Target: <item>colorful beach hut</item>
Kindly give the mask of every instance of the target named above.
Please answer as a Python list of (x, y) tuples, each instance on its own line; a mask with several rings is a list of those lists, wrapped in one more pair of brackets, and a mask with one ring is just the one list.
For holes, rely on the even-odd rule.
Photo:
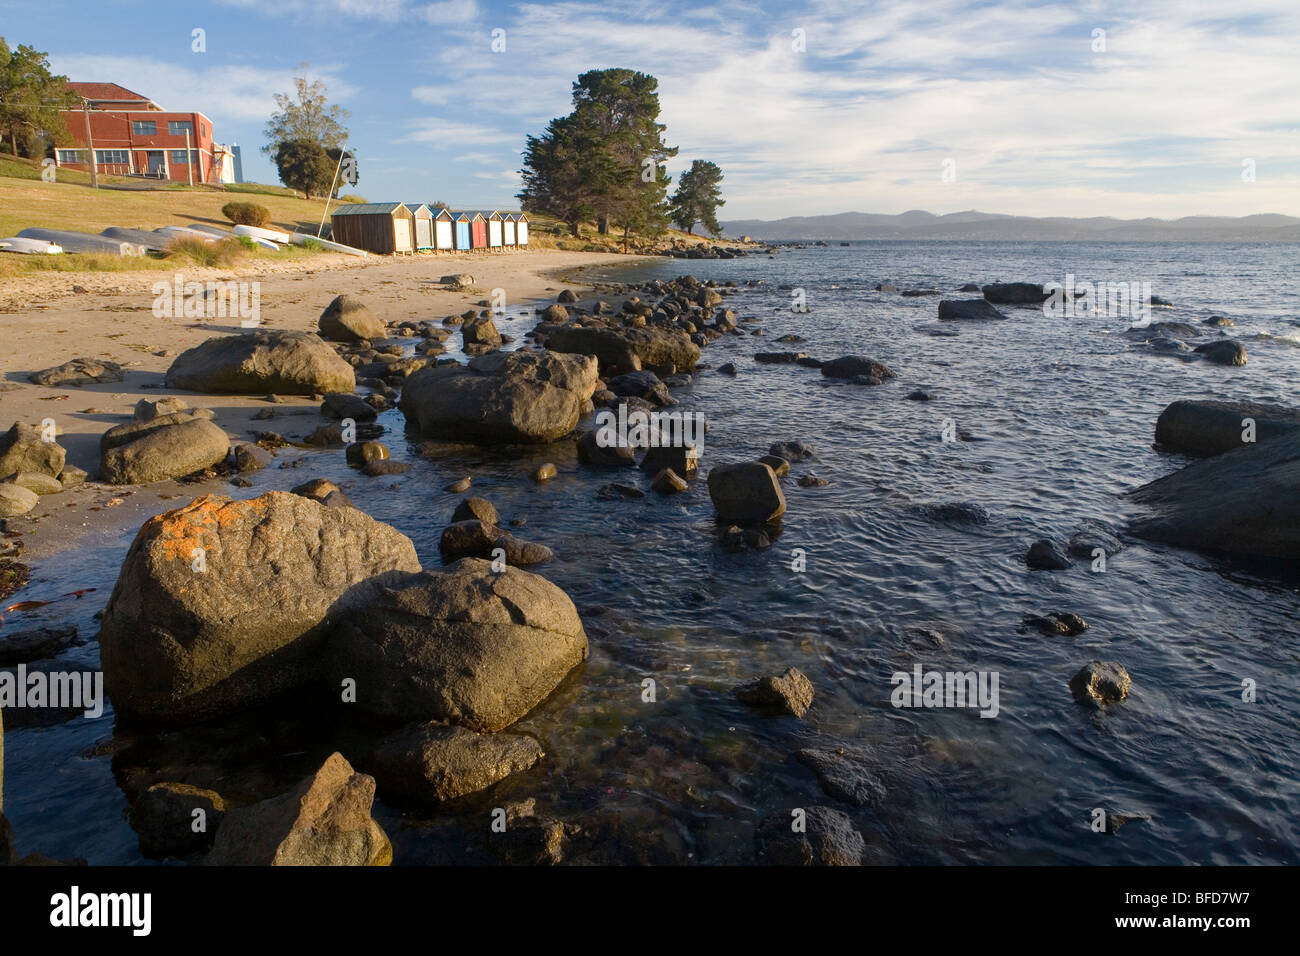
[(465, 216), (469, 226), (469, 247), (461, 247), (458, 239), (457, 248), (481, 249), (488, 247), (487, 221), (483, 212), (474, 210), (465, 210), (458, 214)]
[(403, 203), (411, 211), (413, 218), (413, 242), (415, 250), (423, 252), (434, 250), (433, 221), (433, 213), (427, 204), (419, 202), (417, 203)]
[(468, 250), (472, 248), (472, 237), (471, 218), (468, 213), (461, 211), (449, 211), (452, 219), (454, 242), (454, 249), (459, 250)]
[(414, 216), (404, 203), (397, 202), (384, 203), (346, 204), (335, 209), (331, 217), (331, 237), (334, 241), (379, 254), (408, 254), (413, 251), (415, 231)]
[(503, 244), (503, 233), (504, 217), (501, 212), (493, 210), (483, 212), (487, 225), (487, 244), (489, 248), (501, 248)]
[(435, 250), (442, 251), (455, 249), (455, 221), (452, 213), (446, 207), (430, 207), (433, 213), (434, 241)]
[(529, 220), (525, 212), (515, 213), (516, 227), (516, 237), (517, 245), (521, 247), (528, 245), (528, 226)]
[(516, 214), (511, 212), (502, 213), (503, 218), (502, 222), (503, 228), (503, 245), (506, 247), (515, 247), (517, 244), (516, 231), (517, 223)]

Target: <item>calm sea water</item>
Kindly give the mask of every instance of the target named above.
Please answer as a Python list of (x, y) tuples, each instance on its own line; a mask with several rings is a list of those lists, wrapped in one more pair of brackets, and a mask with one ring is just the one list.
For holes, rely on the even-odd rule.
[[(490, 450), (464, 457), (422, 459), (404, 438), (400, 413), (382, 415), (394, 456), (416, 466), (400, 478), (367, 479), (342, 467), (342, 453), (281, 452), (302, 467), (259, 473), (243, 497), (324, 475), (340, 481), (359, 506), (411, 536), (427, 567), (438, 564), (437, 539), (457, 499), (440, 488), (466, 472), (520, 535), (550, 545), (557, 560), (537, 569), (570, 593), (588, 626), (592, 659), (516, 729), (539, 736), (548, 754), (539, 766), (434, 817), (403, 815), (379, 803), (375, 814), (394, 839), (397, 863), (491, 860), (476, 849), (492, 807), (525, 798), (577, 827), (570, 858), (598, 862), (751, 863), (754, 825), (768, 815), (821, 803), (849, 813), (878, 863), (1300, 863), (1298, 700), (1300, 593), (1295, 572), (1238, 565), (1133, 540), (1097, 574), (1083, 561), (1067, 572), (1029, 572), (1022, 555), (1036, 537), (1066, 538), (1089, 518), (1122, 527), (1135, 510), (1121, 495), (1186, 463), (1151, 448), (1156, 415), (1176, 398), (1246, 399), (1294, 404), (1300, 364), (1300, 245), (871, 242), (715, 262), (666, 261), (601, 275), (621, 280), (682, 275), (765, 284), (744, 288), (726, 304), (761, 321), (765, 337), (727, 337), (705, 349), (704, 364), (738, 363), (736, 379), (705, 370), (675, 397), (711, 422), (702, 466), (754, 458), (776, 441), (803, 440), (818, 453), (784, 482), (789, 511), (770, 551), (724, 552), (703, 479), (675, 498), (597, 501), (596, 490), (611, 479), (649, 487), (646, 473), (596, 474), (579, 467), (570, 444), (518, 456)], [(218, 729), (144, 741), (115, 729), (111, 711), (103, 719), (11, 728), (6, 740), (5, 806), (24, 850), (107, 863), (140, 862), (123, 787), (180, 778), (249, 800), (288, 788), (332, 749), (354, 747), (354, 731), (292, 716), (266, 717), (256, 733)], [(969, 281), (1064, 281), (1067, 272), (1089, 281), (1150, 281), (1153, 293), (1175, 304), (1154, 319), (1195, 323), (1210, 315), (1230, 316), (1251, 357), (1244, 368), (1226, 368), (1147, 353), (1119, 335), (1128, 321), (1101, 316), (1048, 320), (1039, 311), (1011, 310), (1008, 322), (961, 326), (956, 337), (931, 336), (938, 300), (873, 292), (879, 281), (950, 291)], [(93, 634), (132, 534), (110, 547), (67, 554), (34, 569), (26, 600), (94, 586), (98, 593), (44, 610)], [(970, 710), (891, 707), (892, 673), (924, 669), (998, 672), (1001, 712), (989, 720)], [(834, 801), (793, 754), (802, 747), (853, 747), (886, 788), (879, 805), (859, 809)], [(733, 699), (734, 684), (795, 665), (811, 679), (818, 697), (805, 720), (758, 715)], [(899, 379), (877, 388), (830, 383), (813, 369), (755, 364), (752, 353), (788, 347), (819, 357), (862, 354), (893, 366)], [(1122, 662), (1134, 678), (1129, 700), (1098, 714), (1073, 703), (1066, 681), (1092, 658)], [(951, 527), (916, 513), (917, 503), (975, 501), (992, 515), (985, 526)], [(1019, 628), (1025, 615), (1076, 612), (1092, 626), (1079, 637), (1048, 637)], [(1110, 836), (1091, 831), (1094, 808), (1147, 817)], [(527, 475), (543, 460), (557, 463), (561, 477), (538, 488)], [(810, 312), (794, 314), (781, 284), (806, 289)], [(94, 640), (63, 659), (97, 667)], [(976, 440), (941, 442), (945, 418)], [(498, 324), (519, 336), (533, 321), (517, 313)], [(794, 478), (811, 471), (832, 484), (802, 489)], [(904, 399), (916, 387), (936, 393), (929, 403)], [(808, 338), (795, 347), (773, 341), (788, 332)], [(644, 680), (655, 680), (657, 701), (642, 701)], [(1245, 679), (1258, 688), (1253, 704), (1241, 699)], [(792, 570), (795, 549), (805, 554), (806, 570)]]

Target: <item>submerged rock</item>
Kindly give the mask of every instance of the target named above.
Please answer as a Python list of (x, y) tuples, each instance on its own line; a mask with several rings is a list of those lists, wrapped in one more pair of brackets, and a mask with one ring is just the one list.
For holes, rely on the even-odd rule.
[(1203, 344), (1195, 347), (1194, 351), (1205, 356), (1207, 360), (1220, 365), (1239, 367), (1247, 364), (1247, 352), (1242, 344), (1234, 340), (1223, 340)]
[(802, 718), (811, 705), (814, 695), (813, 686), (806, 676), (796, 668), (790, 667), (781, 675), (761, 677), (737, 686), (734, 691), (740, 701), (766, 711), (783, 712)]
[(1171, 402), (1161, 413), (1156, 422), (1155, 441), (1163, 450), (1201, 457), (1217, 455), (1250, 444), (1247, 438), (1262, 442), (1300, 429), (1300, 409), (1259, 403), (1193, 400)]
[(343, 755), (334, 752), (319, 770), (290, 792), (246, 807), (228, 811), (217, 833), (214, 845), (204, 864), (234, 866), (384, 866), (393, 862), (390, 840), (370, 815), (376, 787), (373, 777), (355, 772)]
[(859, 356), (844, 356), (824, 363), (821, 367), (821, 371), (824, 376), (832, 378), (862, 380), (862, 384), (880, 384), (887, 380), (897, 377), (895, 372), (884, 364), (871, 359)]
[(862, 748), (857, 750), (841, 747), (834, 750), (822, 748), (807, 748), (797, 751), (796, 758), (814, 772), (827, 796), (858, 806), (882, 803), (886, 794), (886, 788), (871, 767), (873, 759), (871, 752)]
[(769, 466), (761, 462), (749, 462), (738, 464), (717, 466), (710, 470), (707, 481), (710, 495), (719, 521), (741, 524), (760, 524), (775, 520), (785, 513), (786, 505), (777, 476)]
[(1034, 542), (1029, 549), (1025, 557), (1026, 565), (1032, 570), (1064, 570), (1072, 567), (1072, 562), (1062, 549), (1054, 542), (1046, 539), (1041, 539)]
[(336, 679), (355, 678), (358, 709), (388, 720), (445, 720), (479, 732), (496, 732), (520, 719), (552, 693), (567, 674), (587, 658), (587, 638), (573, 603), (560, 588), (540, 577), (511, 566), (497, 574), (487, 561), (467, 557), (444, 569), (400, 576), (377, 585), (342, 616), (331, 637), (331, 669)]
[(967, 300), (943, 300), (939, 303), (938, 312), (938, 318), (942, 321), (950, 321), (954, 320), (973, 321), (1002, 320), (1007, 318), (1000, 312), (986, 299), (969, 299)]
[(428, 807), (486, 789), (514, 773), (529, 769), (544, 756), (541, 745), (532, 737), (520, 734), (478, 734), (460, 727), (432, 722), (409, 725), (384, 739), (372, 754), (372, 768), (383, 800), (405, 806)]
[[(779, 866), (860, 866), (865, 849), (865, 840), (848, 816), (837, 810), (820, 806), (797, 808), (802, 811), (801, 819), (793, 813), (777, 813), (765, 819), (755, 833), (758, 862)], [(797, 823), (802, 829), (795, 830)]]
[(1092, 661), (1080, 669), (1069, 681), (1069, 687), (1076, 701), (1099, 706), (1124, 700), (1128, 695), (1131, 684), (1130, 676), (1123, 666), (1114, 662)]
[(995, 283), (984, 285), (982, 291), (985, 299), (990, 303), (1024, 305), (1040, 305), (1050, 297), (1051, 293), (1045, 292), (1041, 284), (1022, 282), (1013, 283)]
[(323, 625), (328, 611), (354, 584), (389, 571), (416, 572), (420, 566), (409, 538), (353, 508), (326, 507), (313, 499), (279, 491), (244, 501), (209, 495), (146, 521), (131, 546), (103, 616), (99, 638), (106, 689), (119, 716), (151, 722), (174, 723), (231, 711), (317, 678), (325, 639)]

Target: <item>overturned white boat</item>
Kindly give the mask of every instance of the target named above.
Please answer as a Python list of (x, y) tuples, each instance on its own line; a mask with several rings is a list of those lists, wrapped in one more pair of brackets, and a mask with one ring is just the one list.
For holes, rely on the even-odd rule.
[(245, 236), (253, 239), (285, 244), (291, 242), (291, 235), (284, 231), (248, 225), (238, 224), (233, 227), (233, 233), (238, 236)]
[(305, 246), (310, 242), (315, 243), (327, 250), (364, 258), (368, 256), (367, 251), (307, 234), (295, 233), (290, 237), (293, 243), (298, 245)]
[(94, 253), (127, 256), (143, 256), (146, 250), (143, 245), (93, 234), (35, 228), (21, 230), (17, 237), (47, 241), (59, 245), (65, 253)]
[(63, 250), (61, 246), (46, 240), (18, 237), (0, 238), (0, 251), (22, 254), (62, 254)]

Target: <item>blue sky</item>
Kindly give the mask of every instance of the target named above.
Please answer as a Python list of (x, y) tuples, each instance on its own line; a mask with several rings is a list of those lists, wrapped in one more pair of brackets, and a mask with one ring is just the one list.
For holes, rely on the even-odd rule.
[[(858, 0), (788, 3), (573, 0), (551, 4), (452, 0), (188, 0), (181, 4), (116, 0), (0, 0), (0, 36), (49, 51), (53, 66), (73, 79), (118, 82), (174, 110), (197, 109), (212, 118), (219, 140), (242, 145), (246, 178), (276, 182), (271, 164), (259, 151), (274, 92), (289, 91), (294, 70), (303, 61), (352, 115), (348, 125), (362, 176), (357, 191), (371, 200), (444, 200), (455, 206), (514, 206), (523, 137), (569, 109), (572, 80), (584, 70), (622, 65), (658, 76), (668, 143), (681, 147), (668, 172), (675, 175), (697, 158), (714, 160), (724, 169), (725, 220), (860, 211), (895, 213), (917, 208), (943, 213), (968, 209), (1029, 215), (1156, 217), (1300, 212), (1300, 3), (1290, 0), (987, 3), (956, 0), (899, 3)], [(192, 29), (206, 30), (206, 53), (191, 52)], [(492, 53), (493, 30), (505, 30), (505, 52)], [(1242, 181), (1243, 162), (1253, 162), (1254, 182)]]

